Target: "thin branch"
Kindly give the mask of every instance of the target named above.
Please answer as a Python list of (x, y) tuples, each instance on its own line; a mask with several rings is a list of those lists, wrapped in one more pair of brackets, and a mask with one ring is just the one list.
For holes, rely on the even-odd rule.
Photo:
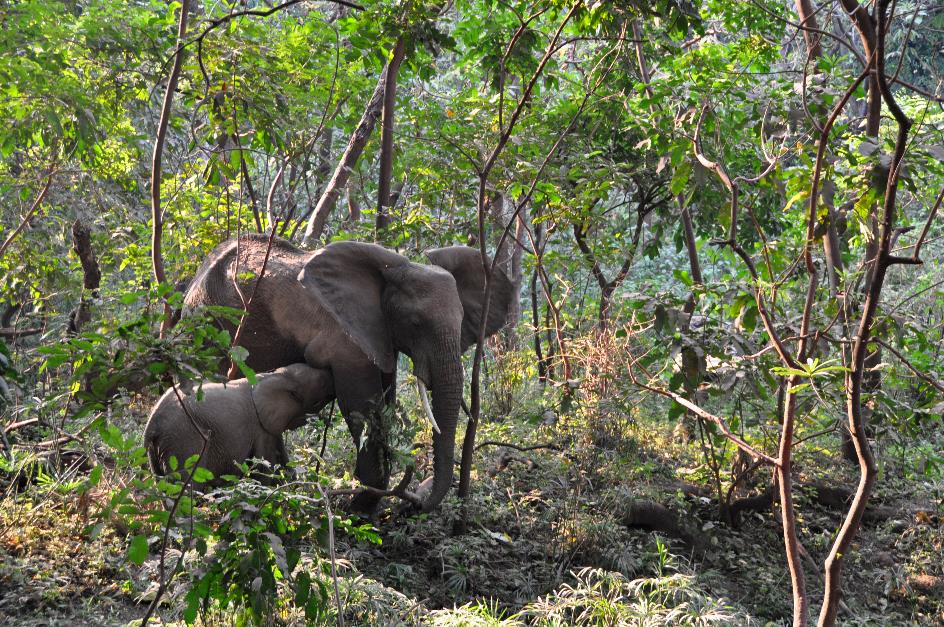
[(872, 337), (872, 341), (880, 345), (891, 352), (895, 356), (914, 374), (936, 389), (940, 392), (944, 393), (944, 384), (931, 377), (917, 368), (899, 351), (882, 339)]
[(720, 430), (722, 435), (753, 458), (762, 460), (768, 464), (777, 467), (781, 466), (779, 460), (756, 449), (731, 431), (724, 419), (709, 412), (682, 396), (664, 388), (653, 386), (639, 381), (635, 375), (634, 367), (638, 367), (647, 376), (651, 377), (644, 367), (640, 364), (638, 359), (634, 358), (630, 354), (631, 362), (627, 370), (633, 383), (642, 388), (670, 399), (681, 405), (699, 417), (715, 424)]
[(0, 247), (0, 259), (2, 259), (8, 248), (14, 240), (30, 221), (44, 199), (50, 187), (53, 175), (56, 171), (51, 168), (46, 176), (46, 180), (41, 190), (35, 199), (30, 208), (22, 219), (20, 223), (6, 239)]
[[(287, 0), (287, 1), (266, 9), (251, 9), (230, 13), (225, 16), (211, 20), (206, 28), (196, 37), (186, 44), (199, 43), (212, 31), (222, 25), (234, 19), (245, 16), (266, 17), (270, 16), (277, 12), (307, 0)], [(355, 3), (344, 0), (326, 0), (340, 5), (357, 10), (364, 10), (364, 7)]]
[(923, 228), (914, 246), (912, 258), (916, 262), (920, 260), (920, 251), (924, 243), (932, 223), (936, 216), (939, 209), (944, 201), (944, 188), (943, 186), (930, 212)]
[(477, 445), (474, 450), (477, 451), (487, 446), (495, 446), (511, 448), (520, 452), (525, 452), (542, 449), (548, 449), (560, 452), (562, 449), (559, 445), (552, 443), (548, 443), (529, 446), (521, 446), (509, 443), (497, 441), (484, 441)]
[[(161, 248), (162, 242), (162, 229), (161, 192), (163, 151), (171, 115), (174, 96), (181, 71), (184, 52), (184, 39), (186, 35), (188, 15), (190, 8), (190, 0), (181, 0), (176, 47), (160, 114), (153, 152), (151, 174), (151, 216), (152, 220), (151, 257), (155, 281), (159, 285), (166, 282)], [(164, 338), (173, 321), (173, 313), (165, 297), (164, 302), (164, 317), (160, 329), (160, 337)]]

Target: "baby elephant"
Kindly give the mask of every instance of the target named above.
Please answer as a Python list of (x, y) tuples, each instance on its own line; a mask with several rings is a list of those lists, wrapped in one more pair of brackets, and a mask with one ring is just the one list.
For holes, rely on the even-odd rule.
[(259, 373), (257, 384), (253, 386), (245, 379), (203, 385), (203, 398), (198, 402), (195, 388), (187, 393), (177, 388), (190, 416), (184, 411), (173, 388), (169, 389), (159, 400), (152, 411), (145, 429), (144, 439), (152, 471), (158, 476), (171, 472), (169, 458), (175, 456), (181, 472), (188, 457), (199, 454), (203, 446), (203, 438), (194, 426), (191, 417), (209, 437), (200, 465), (217, 476), (236, 473), (235, 465), (253, 457), (264, 459), (273, 464), (285, 464), (288, 460), (282, 435), (285, 430), (297, 428), (305, 424), (305, 414), (321, 410), (334, 396), (333, 380), (328, 370), (315, 369), (303, 364), (293, 364), (268, 373)]

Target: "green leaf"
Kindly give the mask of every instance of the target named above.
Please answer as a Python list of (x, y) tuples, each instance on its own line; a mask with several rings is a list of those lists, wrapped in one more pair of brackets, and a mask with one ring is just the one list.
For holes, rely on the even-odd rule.
[(120, 450), (124, 443), (124, 438), (119, 428), (113, 425), (103, 425), (99, 429), (102, 440), (109, 447)]
[(673, 195), (678, 195), (684, 190), (689, 180), (691, 172), (691, 166), (689, 163), (685, 162), (675, 169), (670, 185), (670, 190)]
[(809, 197), (809, 189), (802, 189), (789, 198), (786, 203), (784, 207), (783, 211), (786, 212), (797, 202), (802, 199)]
[(774, 367), (769, 370), (773, 373), (778, 376), (787, 377), (792, 376), (807, 377), (811, 376), (809, 372), (806, 371), (788, 367)]
[(213, 480), (214, 476), (212, 472), (207, 469), (203, 467), (199, 467), (194, 470), (193, 475), (193, 482), (200, 484), (206, 483)]
[(142, 535), (135, 535), (129, 544), (127, 551), (127, 556), (128, 560), (135, 564), (140, 566), (147, 559), (148, 553), (148, 544), (146, 536)]

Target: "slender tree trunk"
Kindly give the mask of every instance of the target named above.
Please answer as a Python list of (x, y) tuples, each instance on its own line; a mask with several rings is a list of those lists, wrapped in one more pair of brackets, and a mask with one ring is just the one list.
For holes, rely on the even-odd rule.
[(388, 64), (385, 77), (381, 129), (381, 141), (378, 189), (378, 209), (376, 219), (376, 232), (375, 237), (379, 238), (382, 231), (388, 227), (390, 222), (389, 209), (391, 205), (391, 183), (394, 154), (393, 136), (398, 72), (405, 55), (405, 39), (401, 36), (395, 44), (391, 59)]
[[(179, 24), (173, 64), (168, 79), (157, 129), (152, 160), (151, 186), (152, 248), (151, 255), (155, 280), (159, 285), (166, 282), (161, 246), (162, 242), (161, 182), (162, 178), (162, 155), (171, 114), (174, 95), (181, 71), (190, 5), (190, 0), (181, 0)], [(173, 315), (169, 303), (164, 299), (164, 318), (160, 330), (160, 337), (163, 338), (172, 323)]]
[[(545, 379), (553, 379), (556, 375), (556, 370), (554, 366), (554, 359), (557, 353), (558, 345), (554, 332), (553, 309), (551, 304), (553, 301), (553, 283), (542, 284), (542, 291), (544, 292), (546, 307), (545, 306), (544, 327), (546, 335), (547, 352), (545, 358)], [(535, 271), (540, 273), (540, 267)]]
[(537, 363), (539, 382), (543, 384), (547, 384), (547, 369), (542, 350), (541, 335), (541, 324), (537, 291), (537, 270), (535, 269), (532, 273), (530, 281), (530, 292), (533, 328), (533, 338), (535, 354)]
[[(860, 38), (867, 59), (871, 59), (878, 42), (875, 22), (867, 9), (855, 0), (841, 0), (844, 9), (851, 18)], [(868, 295), (878, 263), (879, 237), (878, 203), (873, 203), (869, 209), (867, 224), (872, 236), (865, 246), (865, 275), (863, 285), (863, 293)], [(865, 136), (877, 143), (881, 121), (882, 97), (874, 64), (868, 80)], [(859, 455), (848, 428), (844, 424), (841, 431), (841, 449), (843, 460), (858, 464)], [(863, 381), (863, 388), (867, 393), (874, 394), (880, 389), (881, 381), (878, 373), (867, 372)], [(866, 356), (865, 368), (867, 370), (881, 362), (881, 349), (877, 346)], [(866, 426), (870, 421), (871, 409), (865, 406), (862, 410)], [(853, 329), (847, 327), (847, 333), (851, 333)], [(847, 293), (847, 300), (853, 295)]]
[[(817, 30), (819, 28), (813, 8), (810, 0), (795, 0), (795, 4), (801, 25), (807, 28)], [(807, 30), (803, 30), (804, 39), (808, 50), (809, 58), (814, 62), (822, 56), (821, 35), (817, 33)]]
[[(680, 194), (676, 199), (677, 204), (680, 209), (680, 215), (682, 223), (683, 232), (683, 236), (688, 256), (692, 281), (694, 286), (703, 285), (703, 278), (697, 248), (697, 242), (694, 233), (693, 223), (689, 210), (684, 204), (684, 200)], [(689, 314), (693, 313), (695, 308), (695, 297), (693, 293), (689, 298), (683, 310)]]
[(912, 122), (901, 110), (885, 80), (885, 21), (889, 4), (888, 0), (879, 0), (876, 10), (875, 47), (873, 75), (877, 88), (898, 126), (894, 153), (886, 181), (877, 251), (873, 259), (874, 268), (854, 341), (850, 366), (846, 376), (847, 416), (860, 470), (860, 478), (854, 498), (826, 561), (824, 600), (819, 619), (819, 626), (828, 627), (835, 625), (842, 594), (842, 566), (861, 524), (862, 518), (877, 477), (877, 467), (867, 435), (861, 397), (869, 342), (874, 329), (874, 322), (888, 268), (894, 263), (921, 263), (915, 259), (908, 260), (894, 257), (891, 252), (897, 211), (896, 201), (902, 161), (908, 144), (908, 137)]
[[(463, 443), (463, 453), (460, 470), (459, 493), (460, 499), (467, 500), (470, 493), (475, 434), (481, 411), (481, 397), (480, 393), (482, 360), (484, 356), (484, 340), (492, 287), (492, 272), (495, 265), (489, 266), (486, 248), (485, 220), (488, 177), (510, 138), (521, 115), (530, 100), (534, 87), (551, 57), (565, 27), (580, 6), (578, 2), (567, 13), (558, 27), (529, 81), (522, 92), (520, 100), (508, 120), (506, 127), (500, 130), (500, 136), (478, 173), (479, 180), (477, 202), (478, 239), (485, 277), (483, 304), (475, 351), (473, 358), (470, 386), (470, 414), (467, 428)], [(560, 325), (557, 319), (558, 330)]]
[(632, 24), (634, 42), (637, 59), (637, 63), (641, 78), (647, 94), (650, 98), (654, 95), (650, 85), (651, 79), (642, 46), (643, 46), (642, 31), (639, 20), (634, 20)]
[[(524, 249), (522, 243), (528, 218), (528, 210), (526, 206), (520, 213), (515, 228), (515, 237), (511, 243), (512, 249), (509, 275), (513, 286), (513, 293), (520, 294), (521, 287), (523, 282), (523, 255)], [(513, 298), (509, 310), (508, 321), (506, 325), (505, 348), (511, 350), (519, 348), (519, 338), (517, 334), (517, 330), (522, 314), (520, 298)]]
[(366, 106), (361, 119), (351, 136), (348, 144), (337, 166), (331, 179), (325, 188), (310, 218), (302, 239), (304, 245), (320, 238), (331, 212), (348, 181), (351, 173), (356, 165), (365, 146), (371, 135), (377, 119), (381, 113), (388, 66), (383, 70), (373, 93)]
[[(513, 216), (517, 208), (515, 203), (502, 192), (495, 192), (490, 203), (492, 221), (494, 226), (495, 266), (510, 278), (515, 293), (520, 293), (522, 281), (521, 263), (523, 250), (521, 240), (525, 235), (524, 225), (528, 215), (525, 207), (521, 209), (515, 222), (514, 237), (501, 238), (501, 236), (508, 222)], [(521, 302), (513, 299), (510, 305), (507, 321), (502, 333), (502, 345), (507, 351), (516, 348), (518, 344), (516, 329), (521, 316)]]
[(792, 495), (792, 454), (794, 437), (796, 406), (796, 395), (793, 390), (800, 383), (799, 378), (794, 376), (789, 379), (787, 384), (781, 429), (780, 444), (778, 454), (779, 464), (776, 468), (776, 473), (781, 508), (782, 529), (793, 597), (793, 627), (801, 627), (806, 624), (808, 615), (808, 600), (803, 566), (801, 560), (799, 540), (797, 536), (795, 513)]

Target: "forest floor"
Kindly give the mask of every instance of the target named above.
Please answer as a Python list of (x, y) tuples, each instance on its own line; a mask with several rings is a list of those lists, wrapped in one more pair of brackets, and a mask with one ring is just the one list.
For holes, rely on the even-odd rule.
[[(548, 443), (556, 447), (521, 451), (501, 445), (486, 445), (478, 453), (473, 497), (464, 513), (453, 497), (434, 514), (405, 518), (388, 509), (375, 522), (383, 542), (378, 546), (338, 537), (340, 575), (346, 582), (349, 623), (493, 624), (468, 618), (483, 613), (496, 618), (550, 603), (548, 596), (580, 588), (575, 574), (588, 567), (620, 573), (628, 580), (681, 574), (708, 604), (727, 608), (725, 624), (785, 625), (791, 611), (790, 583), (784, 560), (780, 521), (776, 508), (746, 513), (737, 529), (721, 523), (710, 487), (714, 481), (703, 465), (696, 444), (675, 441), (671, 423), (639, 423), (623, 418), (591, 427), (562, 419), (556, 425), (516, 427), (506, 423), (484, 423), (480, 442), (495, 441), (526, 447)], [(140, 600), (156, 578), (156, 555), (137, 568), (125, 560), (127, 529), (107, 527), (92, 541), (84, 533), (94, 498), (77, 498), (69, 490), (48, 491), (42, 500), (22, 491), (15, 500), (5, 482), (6, 497), (0, 507), (0, 625), (124, 625), (142, 616), (147, 605)], [(872, 511), (846, 564), (843, 625), (944, 625), (944, 521), (941, 514), (942, 482), (906, 477), (904, 468), (886, 459)], [(800, 535), (810, 556), (804, 562), (814, 608), (822, 590), (821, 564), (842, 514), (811, 488), (798, 489)], [(800, 460), (797, 479), (801, 485), (854, 485), (856, 474), (825, 454), (807, 453)], [(346, 432), (334, 429), (328, 451), (340, 465), (350, 454)], [(180, 621), (179, 600), (171, 596), (161, 612), (166, 621)], [(301, 460), (310, 451), (299, 442), (318, 442), (317, 432), (292, 436)], [(763, 485), (769, 475), (757, 474), (753, 483)], [(455, 533), (460, 520), (466, 520), (463, 533)]]

